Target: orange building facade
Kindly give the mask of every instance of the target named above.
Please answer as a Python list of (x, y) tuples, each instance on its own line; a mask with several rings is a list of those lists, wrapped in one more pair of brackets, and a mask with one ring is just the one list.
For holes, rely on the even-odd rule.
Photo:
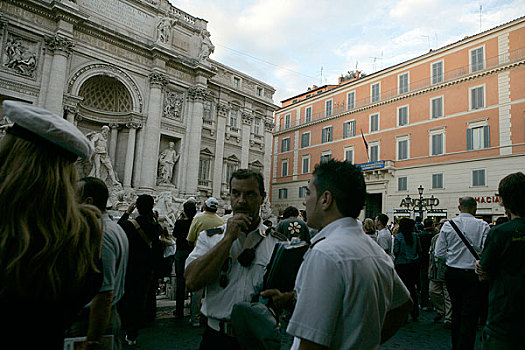
[[(305, 188), (317, 163), (330, 158), (350, 161), (363, 169), (367, 184), (368, 200), (361, 217), (372, 217), (382, 211), (390, 217), (419, 215), (438, 217), (456, 217), (459, 197), (472, 195), (478, 202), (478, 215), (491, 222), (504, 213), (495, 196), (499, 181), (508, 173), (525, 170), (525, 18), (521, 18), (446, 46), (405, 62), (366, 76), (357, 76), (314, 95), (308, 92), (283, 101), (283, 106), (274, 113), (275, 128), (273, 141), (271, 189), (270, 193), (273, 213), (280, 214), (289, 204), (304, 209)], [(421, 197), (418, 192), (420, 185), (424, 190)]]

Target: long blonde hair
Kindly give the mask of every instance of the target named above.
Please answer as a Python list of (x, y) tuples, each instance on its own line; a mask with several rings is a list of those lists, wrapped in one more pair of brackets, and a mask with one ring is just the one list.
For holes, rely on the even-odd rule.
[(77, 201), (76, 190), (77, 173), (74, 164), (56, 152), (55, 148), (37, 144), (6, 134), (0, 142), (0, 295), (5, 293), (23, 296), (38, 293), (39, 297), (58, 299), (65, 286), (77, 286), (89, 271), (97, 271), (97, 263), (100, 256), (101, 239), (100, 212), (95, 207), (81, 204)]

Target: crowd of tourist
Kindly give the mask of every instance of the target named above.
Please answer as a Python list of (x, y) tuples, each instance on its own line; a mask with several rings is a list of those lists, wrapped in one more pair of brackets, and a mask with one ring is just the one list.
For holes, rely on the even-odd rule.
[[(307, 187), (304, 212), (289, 206), (276, 223), (260, 217), (260, 209), (267, 195), (261, 173), (240, 168), (228, 179), (232, 212), (224, 217), (218, 216), (219, 202), (214, 197), (207, 198), (198, 214), (199, 205), (192, 197), (186, 201), (172, 231), (177, 246), (173, 260), (167, 260), (176, 277), (176, 305), (173, 316), (184, 319), (185, 302), (191, 294), (190, 325), (204, 328), (200, 349), (375, 349), (395, 334), (410, 319), (417, 323), (420, 311), (436, 310), (435, 320), (451, 330), (452, 349), (474, 349), (477, 327), (483, 327), (483, 349), (520, 349), (520, 332), (524, 327), (525, 300), (525, 204), (525, 175), (520, 172), (503, 177), (497, 191), (508, 220), (499, 220), (493, 227), (476, 217), (476, 200), (463, 195), (458, 206), (460, 214), (451, 220), (396, 218), (394, 222), (385, 213), (358, 221), (366, 199), (366, 187), (362, 171), (351, 163), (332, 160), (317, 165)], [(165, 230), (154, 209), (154, 197), (141, 194), (116, 223), (106, 212), (109, 193), (104, 181), (91, 177), (77, 179), (74, 163), (78, 157), (89, 158), (94, 152), (89, 140), (71, 123), (42, 109), (23, 103), (5, 101), (2, 108), (13, 123), (0, 143), (0, 308), (5, 321), (0, 333), (6, 343), (17, 343), (17, 347), (63, 349), (65, 339), (81, 339), (78, 349), (103, 349), (109, 343), (113, 349), (140, 344), (139, 330), (155, 319), (156, 297), (161, 264), (165, 264)], [(278, 269), (284, 256), (298, 259), (294, 288), (286, 289), (269, 287), (268, 271)], [(305, 246), (300, 256), (282, 252)]]

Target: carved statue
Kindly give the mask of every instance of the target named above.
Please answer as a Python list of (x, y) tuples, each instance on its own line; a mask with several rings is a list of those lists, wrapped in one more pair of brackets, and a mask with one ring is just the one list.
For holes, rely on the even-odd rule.
[(174, 142), (170, 142), (169, 147), (162, 151), (159, 157), (159, 162), (157, 184), (167, 184), (171, 183), (174, 165), (178, 161), (179, 157), (176, 151)]
[[(91, 132), (86, 135), (93, 145), (95, 152), (91, 159), (92, 167), (89, 176), (94, 176), (103, 180), (104, 182), (109, 177), (112, 185), (120, 185), (115, 175), (107, 149), (107, 140), (109, 132), (109, 126), (104, 125), (99, 132)], [(107, 174), (104, 174), (107, 176), (103, 176), (101, 171), (102, 165), (105, 169)]]
[(182, 114), (183, 99), (181, 95), (175, 92), (169, 92), (165, 95), (164, 112), (165, 117), (170, 118), (179, 118)]
[(176, 213), (174, 209), (173, 197), (170, 191), (164, 191), (159, 194), (156, 204), (154, 208), (159, 214), (159, 219), (164, 219), (169, 226), (173, 227), (174, 223), (176, 220)]
[(212, 43), (210, 39), (210, 34), (207, 30), (203, 29), (200, 33), (201, 40), (202, 40), (200, 53), (199, 54), (198, 61), (202, 61), (206, 59), (210, 56), (210, 54), (214, 52), (215, 47)]
[(8, 68), (13, 69), (19, 73), (23, 74), (31, 77), (36, 68), (36, 55), (32, 52), (26, 47), (22, 44), (22, 40), (19, 38), (10, 37), (7, 41), (6, 46), (6, 53), (7, 59), (5, 64)]
[(171, 32), (172, 27), (175, 21), (176, 20), (174, 20), (167, 17), (163, 17), (159, 22), (157, 26), (157, 41), (159, 41), (162, 43), (168, 43)]

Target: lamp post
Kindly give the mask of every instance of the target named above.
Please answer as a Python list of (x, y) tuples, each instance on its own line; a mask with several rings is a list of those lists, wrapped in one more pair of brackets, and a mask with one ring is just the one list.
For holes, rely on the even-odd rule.
[(434, 207), (439, 205), (439, 199), (434, 197), (434, 194), (429, 198), (423, 198), (424, 189), (422, 185), (420, 185), (417, 190), (418, 190), (419, 198), (413, 199), (408, 195), (402, 201), (400, 206), (405, 207), (410, 211), (415, 213), (423, 219), (423, 211), (432, 211)]
[(418, 188), (419, 198), (418, 209), (419, 207), (419, 215), (422, 220), (423, 218), (423, 195), (424, 189), (422, 185), (421, 184)]

